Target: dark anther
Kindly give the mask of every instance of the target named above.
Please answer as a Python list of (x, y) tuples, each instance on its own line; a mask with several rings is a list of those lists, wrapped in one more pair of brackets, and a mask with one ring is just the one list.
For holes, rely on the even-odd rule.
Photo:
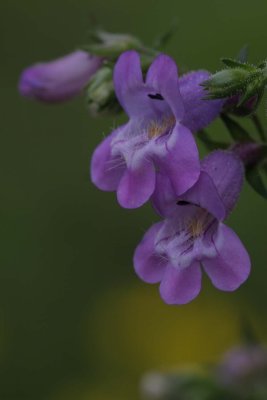
[(159, 100), (164, 100), (163, 96), (159, 93), (155, 93), (157, 94), (148, 94), (148, 97), (152, 99)]
[(191, 204), (187, 201), (182, 200), (178, 200), (176, 204), (179, 205), (183, 206)]
[(201, 206), (198, 204), (197, 204), (183, 200), (179, 200), (175, 203), (180, 206), (185, 206), (189, 205), (199, 207)]

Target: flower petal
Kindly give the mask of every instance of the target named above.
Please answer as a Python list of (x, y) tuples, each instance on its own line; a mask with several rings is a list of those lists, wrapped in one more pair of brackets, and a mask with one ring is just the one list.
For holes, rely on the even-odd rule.
[(200, 174), (200, 165), (198, 151), (194, 138), (190, 131), (182, 125), (176, 124), (170, 136), (167, 141), (156, 141), (155, 155), (157, 153), (157, 161), (160, 167), (170, 178), (172, 184), (175, 191), (176, 195), (182, 194), (195, 184)]
[(226, 211), (226, 216), (228, 215), (235, 205), (238, 199), (240, 192), (242, 188), (244, 177), (244, 170), (243, 165), (241, 161), (237, 155), (230, 151), (215, 150), (202, 160), (201, 165), (201, 169), (207, 173), (211, 177), (218, 192), (224, 204)]
[(189, 267), (181, 270), (177, 270), (169, 264), (167, 268), (162, 281), (160, 285), (160, 293), (163, 300), (168, 304), (185, 304), (191, 301), (196, 297), (197, 297), (201, 289), (201, 277), (202, 275), (200, 265), (197, 261)]
[(138, 168), (129, 167), (125, 171), (120, 182), (117, 193), (118, 202), (122, 207), (131, 209), (140, 207), (147, 201), (148, 201), (154, 191), (155, 187), (155, 171), (154, 166), (151, 161), (145, 159), (139, 162)]
[(170, 216), (176, 211), (177, 207), (177, 195), (176, 195), (170, 180), (168, 176), (161, 171), (158, 171), (156, 175), (156, 183), (155, 190), (152, 196), (152, 203), (155, 209), (161, 216), (166, 217)]
[(119, 130), (115, 130), (113, 133), (108, 136), (98, 145), (93, 154), (91, 162), (91, 166), (90, 170), (92, 182), (100, 189), (106, 191), (111, 191), (116, 190), (120, 181), (126, 166), (123, 161), (123, 160), (118, 157), (113, 157), (111, 154), (111, 143), (113, 139), (119, 132)]
[(158, 94), (160, 94), (169, 105), (171, 109), (174, 116), (176, 117), (177, 121), (181, 121), (183, 117), (184, 113), (184, 107), (181, 95), (179, 90), (178, 73), (177, 67), (175, 61), (167, 55), (161, 54), (154, 60), (149, 69), (147, 73), (146, 80), (146, 85), (153, 87)]
[(141, 67), (140, 56), (136, 51), (131, 50), (123, 53), (121, 55), (118, 59), (116, 64), (115, 64), (113, 77), (116, 95), (120, 103), (129, 116), (131, 113), (131, 100), (132, 92), (139, 88), (139, 89), (144, 85)]
[[(199, 207), (190, 205), (186, 206), (177, 206), (177, 211), (170, 217), (165, 219), (155, 241), (155, 251), (160, 254), (165, 254), (168, 258), (172, 266), (178, 270), (182, 270), (190, 266), (193, 262), (207, 258), (214, 257), (217, 255), (213, 240), (214, 234), (217, 230), (218, 222), (210, 215), (204, 212), (203, 222), (205, 217), (207, 226), (205, 232), (202, 236), (194, 237), (192, 235), (191, 221), (193, 221), (199, 211)], [(199, 217), (201, 219), (201, 211)]]
[(220, 224), (218, 234), (219, 240), (223, 242), (219, 245), (215, 245), (218, 255), (214, 258), (204, 260), (203, 265), (206, 272), (210, 278), (214, 286), (221, 290), (228, 291), (236, 290), (248, 278), (250, 271), (250, 267), (251, 265), (249, 256), (244, 246), (236, 234), (230, 228), (223, 224)]
[(195, 204), (205, 209), (215, 216), (219, 220), (224, 219), (225, 215), (225, 208), (223, 203), (213, 182), (209, 175), (205, 172), (201, 171), (199, 178), (195, 185), (191, 188), (184, 194), (179, 197), (179, 200), (187, 201), (190, 203)]
[(160, 257), (155, 254), (154, 244), (156, 236), (162, 224), (161, 222), (155, 224), (147, 231), (142, 240), (135, 250), (134, 259), (134, 267), (137, 274), (142, 280), (148, 283), (155, 283), (160, 282), (164, 273), (166, 267), (167, 261)]
[(204, 88), (199, 84), (210, 78), (210, 73), (206, 71), (200, 70), (196, 71), (190, 72), (181, 76), (179, 80), (180, 91), (184, 104), (185, 114), (182, 120), (182, 124), (189, 128), (192, 132), (196, 132), (208, 126), (219, 114), (225, 101), (220, 99), (212, 100), (203, 100), (206, 95)]

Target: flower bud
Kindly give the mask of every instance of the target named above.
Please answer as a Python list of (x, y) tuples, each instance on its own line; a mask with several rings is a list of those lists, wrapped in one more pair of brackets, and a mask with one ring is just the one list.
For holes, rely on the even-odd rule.
[(229, 98), (224, 104), (223, 110), (232, 114), (239, 116), (246, 116), (251, 114), (256, 110), (258, 105), (261, 98), (262, 97), (257, 94), (251, 97), (241, 105), (239, 105), (241, 99), (241, 95), (236, 95)]
[(250, 72), (241, 68), (232, 68), (234, 69), (227, 68), (216, 73), (208, 80), (201, 84), (209, 91), (208, 98), (221, 98), (228, 97), (238, 91), (242, 90), (244, 83), (248, 78)]
[(139, 50), (142, 46), (140, 40), (133, 36), (128, 34), (122, 34), (106, 32), (101, 30), (97, 30), (91, 33), (91, 44), (85, 46), (85, 49), (94, 54), (107, 57), (115, 60), (122, 52), (132, 49)]
[(87, 89), (87, 101), (88, 107), (90, 114), (94, 116), (106, 114), (120, 112), (121, 108), (117, 100), (114, 89), (113, 80), (113, 74), (112, 69), (108, 66), (103, 66), (94, 76), (90, 82)]
[(249, 115), (255, 111), (263, 95), (267, 80), (267, 68), (265, 63), (256, 66), (231, 59), (222, 59), (227, 68), (216, 73), (208, 80), (202, 83), (203, 87), (208, 91), (207, 98), (210, 99), (228, 98), (224, 105), (224, 111), (232, 113), (241, 116)]
[(234, 145), (231, 149), (233, 151), (238, 155), (244, 164), (245, 166), (250, 168), (261, 163), (263, 159), (267, 157), (267, 153), (266, 144), (262, 144), (255, 142), (245, 142), (241, 143), (238, 143)]
[(36, 64), (24, 70), (20, 78), (19, 85), (19, 91), (22, 96), (48, 103), (62, 102), (70, 99), (79, 94), (88, 82), (92, 76), (99, 68), (102, 63), (102, 58), (97, 56), (93, 56), (81, 50), (76, 51), (58, 59), (49, 62)]

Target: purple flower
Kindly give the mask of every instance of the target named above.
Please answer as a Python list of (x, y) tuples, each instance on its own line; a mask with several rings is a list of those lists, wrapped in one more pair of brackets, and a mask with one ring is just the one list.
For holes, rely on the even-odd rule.
[(267, 371), (267, 348), (259, 344), (250, 344), (250, 345), (235, 347), (230, 350), (224, 355), (223, 359), (219, 364), (217, 370), (217, 376), (220, 383), (226, 386), (236, 386), (247, 390), (249, 386), (258, 384), (262, 382), (266, 383)]
[(146, 202), (154, 192), (156, 183), (156, 171), (164, 171), (169, 177), (177, 195), (188, 189), (197, 181), (200, 171), (198, 152), (193, 136), (187, 127), (181, 124), (184, 114), (184, 105), (180, 94), (177, 69), (175, 62), (169, 57), (165, 55), (160, 55), (154, 60), (147, 73), (145, 83), (143, 79), (139, 55), (134, 51), (129, 51), (122, 54), (118, 60), (114, 70), (114, 84), (117, 98), (129, 117), (129, 121), (124, 125), (118, 128), (101, 143), (94, 152), (91, 165), (91, 174), (92, 180), (98, 188), (108, 191), (117, 190), (117, 195), (120, 205), (126, 208), (137, 208)]
[(176, 196), (167, 177), (163, 173), (157, 176), (157, 190), (153, 197), (154, 206), (166, 220), (155, 224), (149, 229), (135, 251), (134, 264), (136, 272), (141, 279), (148, 283), (160, 283), (160, 293), (164, 301), (169, 304), (184, 304), (189, 302), (199, 294), (201, 287), (201, 266), (209, 276), (214, 286), (221, 290), (232, 291), (238, 288), (248, 277), (250, 270), (250, 259), (243, 245), (235, 233), (222, 222), (230, 213), (237, 201), (243, 182), (243, 166), (239, 158), (233, 152), (217, 151), (209, 154), (202, 162), (200, 177), (194, 186), (181, 196)]
[(182, 75), (179, 81), (180, 92), (184, 103), (185, 113), (183, 117), (182, 124), (189, 128), (193, 133), (203, 129), (219, 116), (225, 101), (224, 99), (208, 100), (203, 100), (206, 96), (206, 92), (200, 84), (210, 78), (211, 74), (209, 72), (202, 70), (195, 71)]
[(91, 77), (99, 68), (102, 62), (102, 58), (90, 55), (86, 52), (78, 50), (54, 61), (36, 64), (24, 70), (20, 78), (19, 85), (19, 91), (21, 95), (30, 98), (49, 103), (58, 102), (62, 102), (72, 98), (80, 93)]

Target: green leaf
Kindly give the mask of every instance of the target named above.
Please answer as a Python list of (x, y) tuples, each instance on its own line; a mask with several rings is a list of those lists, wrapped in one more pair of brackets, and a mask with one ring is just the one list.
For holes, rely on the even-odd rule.
[(267, 176), (267, 159), (265, 159), (261, 164), (261, 169), (263, 173)]
[(266, 142), (266, 133), (257, 114), (252, 114), (251, 117), (253, 123), (255, 127), (257, 132), (258, 132), (260, 139), (264, 142)]
[(112, 60), (116, 60), (119, 55), (123, 52), (129, 50), (134, 49), (141, 52), (148, 53), (154, 56), (157, 54), (154, 50), (144, 47), (141, 41), (136, 37), (129, 34), (124, 34), (107, 32), (100, 29), (95, 29), (91, 31), (89, 44), (79, 47), (91, 54), (112, 58)]
[(229, 146), (229, 144), (211, 139), (207, 132), (203, 130), (197, 133), (197, 138), (203, 143), (207, 150), (212, 151), (212, 150), (221, 149), (227, 149)]
[(265, 184), (260, 173), (260, 169), (259, 166), (254, 166), (254, 167), (246, 169), (246, 177), (248, 182), (255, 191), (264, 198), (267, 199), (267, 189)]
[(237, 142), (243, 142), (247, 141), (254, 142), (254, 141), (249, 134), (241, 125), (231, 118), (225, 114), (221, 114), (221, 118), (229, 132), (233, 139)]
[(176, 33), (178, 29), (178, 22), (175, 18), (175, 20), (173, 20), (168, 30), (162, 33), (155, 39), (153, 44), (152, 47), (153, 48), (158, 50), (164, 48)]
[(257, 68), (262, 69), (264, 69), (266, 66), (267, 61), (266, 60), (262, 62), (257, 65)]
[(246, 63), (248, 59), (248, 52), (249, 48), (247, 44), (242, 47), (237, 55), (236, 59), (241, 62), (244, 63)]
[(253, 344), (259, 344), (259, 340), (254, 330), (252, 325), (248, 319), (244, 317), (243, 317), (241, 321), (241, 336), (243, 343), (250, 345)]
[(239, 107), (245, 104), (248, 100), (252, 98), (256, 95), (258, 98), (256, 104), (258, 105), (263, 95), (265, 86), (263, 76), (261, 72), (256, 72), (258, 73), (251, 74), (250, 82), (247, 82), (246, 86), (244, 91), (240, 97), (238, 104), (238, 108)]
[(244, 69), (251, 72), (255, 71), (256, 69), (254, 66), (247, 63), (241, 62), (237, 60), (229, 58), (222, 58), (221, 60), (227, 67), (232, 68), (239, 68)]

